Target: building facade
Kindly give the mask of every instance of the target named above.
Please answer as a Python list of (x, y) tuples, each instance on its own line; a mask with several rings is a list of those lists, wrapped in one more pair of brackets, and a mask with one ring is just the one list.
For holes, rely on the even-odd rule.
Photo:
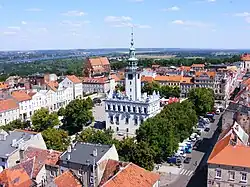
[(139, 127), (146, 119), (155, 115), (160, 112), (160, 97), (159, 93), (154, 92), (153, 95), (149, 96), (146, 94), (141, 94), (141, 72), (137, 65), (137, 59), (135, 55), (135, 51), (133, 37), (133, 32), (132, 35), (131, 46), (129, 50), (129, 58), (128, 60), (129, 64), (125, 71), (125, 94), (118, 92), (115, 93), (111, 90), (108, 97), (105, 101), (106, 123), (106, 129), (112, 129), (116, 133), (122, 133), (127, 135), (134, 136), (136, 131)]

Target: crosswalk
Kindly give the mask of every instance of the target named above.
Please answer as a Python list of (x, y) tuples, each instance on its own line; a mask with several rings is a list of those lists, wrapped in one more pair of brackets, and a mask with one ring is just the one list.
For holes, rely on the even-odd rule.
[(194, 173), (193, 172), (192, 170), (183, 169), (180, 171), (180, 175), (183, 175), (190, 176)]

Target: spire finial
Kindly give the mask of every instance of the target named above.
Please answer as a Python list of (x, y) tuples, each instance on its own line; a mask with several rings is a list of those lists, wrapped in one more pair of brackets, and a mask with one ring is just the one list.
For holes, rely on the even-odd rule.
[(134, 39), (133, 26), (131, 26), (131, 47), (135, 46), (134, 45)]

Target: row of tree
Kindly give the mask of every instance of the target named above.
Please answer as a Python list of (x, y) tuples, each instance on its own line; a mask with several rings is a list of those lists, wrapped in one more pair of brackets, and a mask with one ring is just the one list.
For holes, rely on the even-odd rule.
[(179, 87), (166, 86), (164, 85), (165, 86), (160, 86), (160, 84), (156, 82), (148, 83), (149, 82), (145, 83), (143, 87), (142, 88), (142, 92), (144, 93), (148, 93), (146, 94), (152, 95), (153, 91), (159, 92), (161, 96), (162, 97), (167, 98), (171, 97), (175, 97), (179, 98), (180, 96), (180, 92), (181, 92)]

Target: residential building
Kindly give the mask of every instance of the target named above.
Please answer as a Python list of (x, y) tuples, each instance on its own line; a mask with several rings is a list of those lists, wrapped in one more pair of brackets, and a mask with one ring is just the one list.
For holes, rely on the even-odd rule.
[(46, 145), (41, 134), (42, 133), (37, 133), (29, 131), (19, 130), (15, 130), (11, 132), (8, 133), (2, 130), (0, 132), (0, 148), (1, 146), (0, 152), (0, 156), (1, 160), (0, 161), (0, 165), (3, 169), (15, 166), (18, 162), (19, 164), (22, 157), (21, 151), (25, 150), (28, 146), (31, 146), (39, 148), (46, 149)]
[(60, 175), (56, 177), (53, 181), (53, 183), (47, 185), (47, 187), (82, 187), (83, 185), (82, 183), (77, 177), (71, 170), (68, 170), (64, 172)]
[(88, 143), (78, 142), (69, 146), (68, 150), (63, 153), (60, 157), (59, 164), (61, 173), (63, 173), (69, 169), (74, 172), (74, 173), (80, 180), (83, 184), (85, 186), (92, 186), (94, 183), (96, 187), (100, 182), (102, 178), (106, 165), (109, 159), (118, 160), (119, 160), (117, 151), (114, 145), (110, 145), (92, 144)]
[(37, 91), (29, 92), (28, 95), (33, 99), (31, 100), (32, 104), (31, 109), (32, 107), (31, 115), (33, 115), (35, 111), (36, 111), (42, 108), (46, 108), (47, 106), (47, 102), (46, 98), (47, 100), (46, 93), (48, 91), (44, 90), (39, 90), (41, 91)]
[(108, 93), (111, 89), (114, 90), (116, 85), (115, 80), (110, 77), (111, 78), (104, 77), (100, 77), (94, 78), (84, 77), (82, 83), (83, 91), (85, 94), (94, 93)]
[(159, 187), (160, 185), (160, 175), (146, 170), (132, 163), (126, 163), (124, 164), (120, 162), (109, 161), (111, 166), (106, 168), (100, 187), (133, 187)]
[(248, 71), (250, 71), (250, 54), (245, 53), (245, 55), (244, 53), (241, 57), (241, 59), (244, 63), (244, 68)]
[(207, 185), (208, 187), (221, 186), (219, 187), (237, 186), (241, 187), (245, 186), (249, 186), (250, 182), (250, 163), (247, 158), (250, 156), (250, 148), (248, 145), (248, 141), (249, 137), (244, 131), (239, 124), (235, 123), (235, 124), (224, 131), (213, 149), (213, 150), (208, 159), (208, 164)]
[(213, 89), (214, 88), (214, 84), (216, 73), (215, 71), (199, 71), (195, 72), (194, 82), (196, 86), (196, 87), (203, 88), (209, 88)]
[(159, 93), (154, 92), (153, 95), (149, 96), (146, 93), (142, 94), (141, 91), (141, 72), (137, 65), (137, 59), (135, 55), (135, 51), (133, 37), (133, 32), (132, 35), (131, 46), (129, 50), (129, 58), (128, 60), (129, 64), (125, 71), (125, 94), (118, 92), (114, 93), (112, 89), (105, 101), (106, 123), (106, 129), (112, 129), (116, 133), (122, 133), (130, 136), (134, 136), (136, 131), (139, 127), (147, 118), (155, 116), (156, 114), (160, 112), (160, 97)]
[(191, 77), (183, 77), (181, 80), (180, 85), (181, 97), (187, 98), (185, 97), (187, 97), (190, 90), (194, 88), (195, 88), (195, 83), (194, 85), (193, 78)]
[(192, 70), (196, 72), (197, 71), (204, 71), (205, 69), (205, 64), (192, 64), (191, 67)]
[(19, 119), (19, 106), (17, 102), (13, 99), (9, 98), (11, 99), (8, 99), (0, 100), (0, 125), (5, 125), (14, 120)]
[(154, 81), (154, 77), (148, 76), (141, 76), (141, 85), (142, 87), (146, 84), (144, 83), (152, 83)]
[(31, 118), (29, 117), (31, 117), (33, 113), (32, 102), (32, 98), (27, 94), (25, 90), (21, 90), (17, 91), (13, 91), (11, 94), (14, 99), (19, 103), (20, 119), (23, 120), (27, 120)]
[(58, 87), (56, 91), (57, 100), (56, 98), (57, 104), (57, 110), (62, 107), (64, 107), (68, 104), (69, 104), (70, 101), (74, 100), (74, 91), (73, 93), (74, 88), (70, 86), (69, 87), (65, 87), (64, 85), (59, 83)]
[(31, 179), (30, 177), (25, 170), (26, 169), (20, 168), (22, 169), (8, 168), (10, 169), (6, 169), (0, 173), (0, 186), (7, 187), (30, 187), (34, 185), (35, 185)]
[(155, 78), (157, 74), (156, 73), (155, 71), (150, 68), (144, 68), (141, 73), (142, 78), (143, 76), (147, 77), (151, 77)]
[(83, 98), (83, 87), (82, 82), (79, 78), (74, 75), (68, 75), (68, 77), (67, 75), (63, 81), (58, 84), (60, 84), (65, 88), (72, 87), (73, 89), (73, 98), (75, 99), (79, 98)]
[(183, 76), (179, 75), (165, 76), (159, 76), (159, 75), (155, 77), (154, 81), (158, 82), (160, 85), (165, 86), (173, 86), (180, 87), (180, 84), (182, 80)]
[(85, 63), (84, 65), (83, 72), (83, 76), (86, 77), (93, 77), (98, 76), (109, 75), (109, 74), (111, 70), (109, 61), (107, 57), (99, 57), (95, 58), (87, 58)]
[(45, 83), (44, 74), (37, 73), (29, 76), (28, 77), (30, 84), (35, 85), (43, 85)]
[(56, 111), (57, 109), (57, 94), (55, 90), (50, 89), (48, 90), (47, 90), (45, 94), (46, 96), (47, 108), (48, 108), (50, 112)]

